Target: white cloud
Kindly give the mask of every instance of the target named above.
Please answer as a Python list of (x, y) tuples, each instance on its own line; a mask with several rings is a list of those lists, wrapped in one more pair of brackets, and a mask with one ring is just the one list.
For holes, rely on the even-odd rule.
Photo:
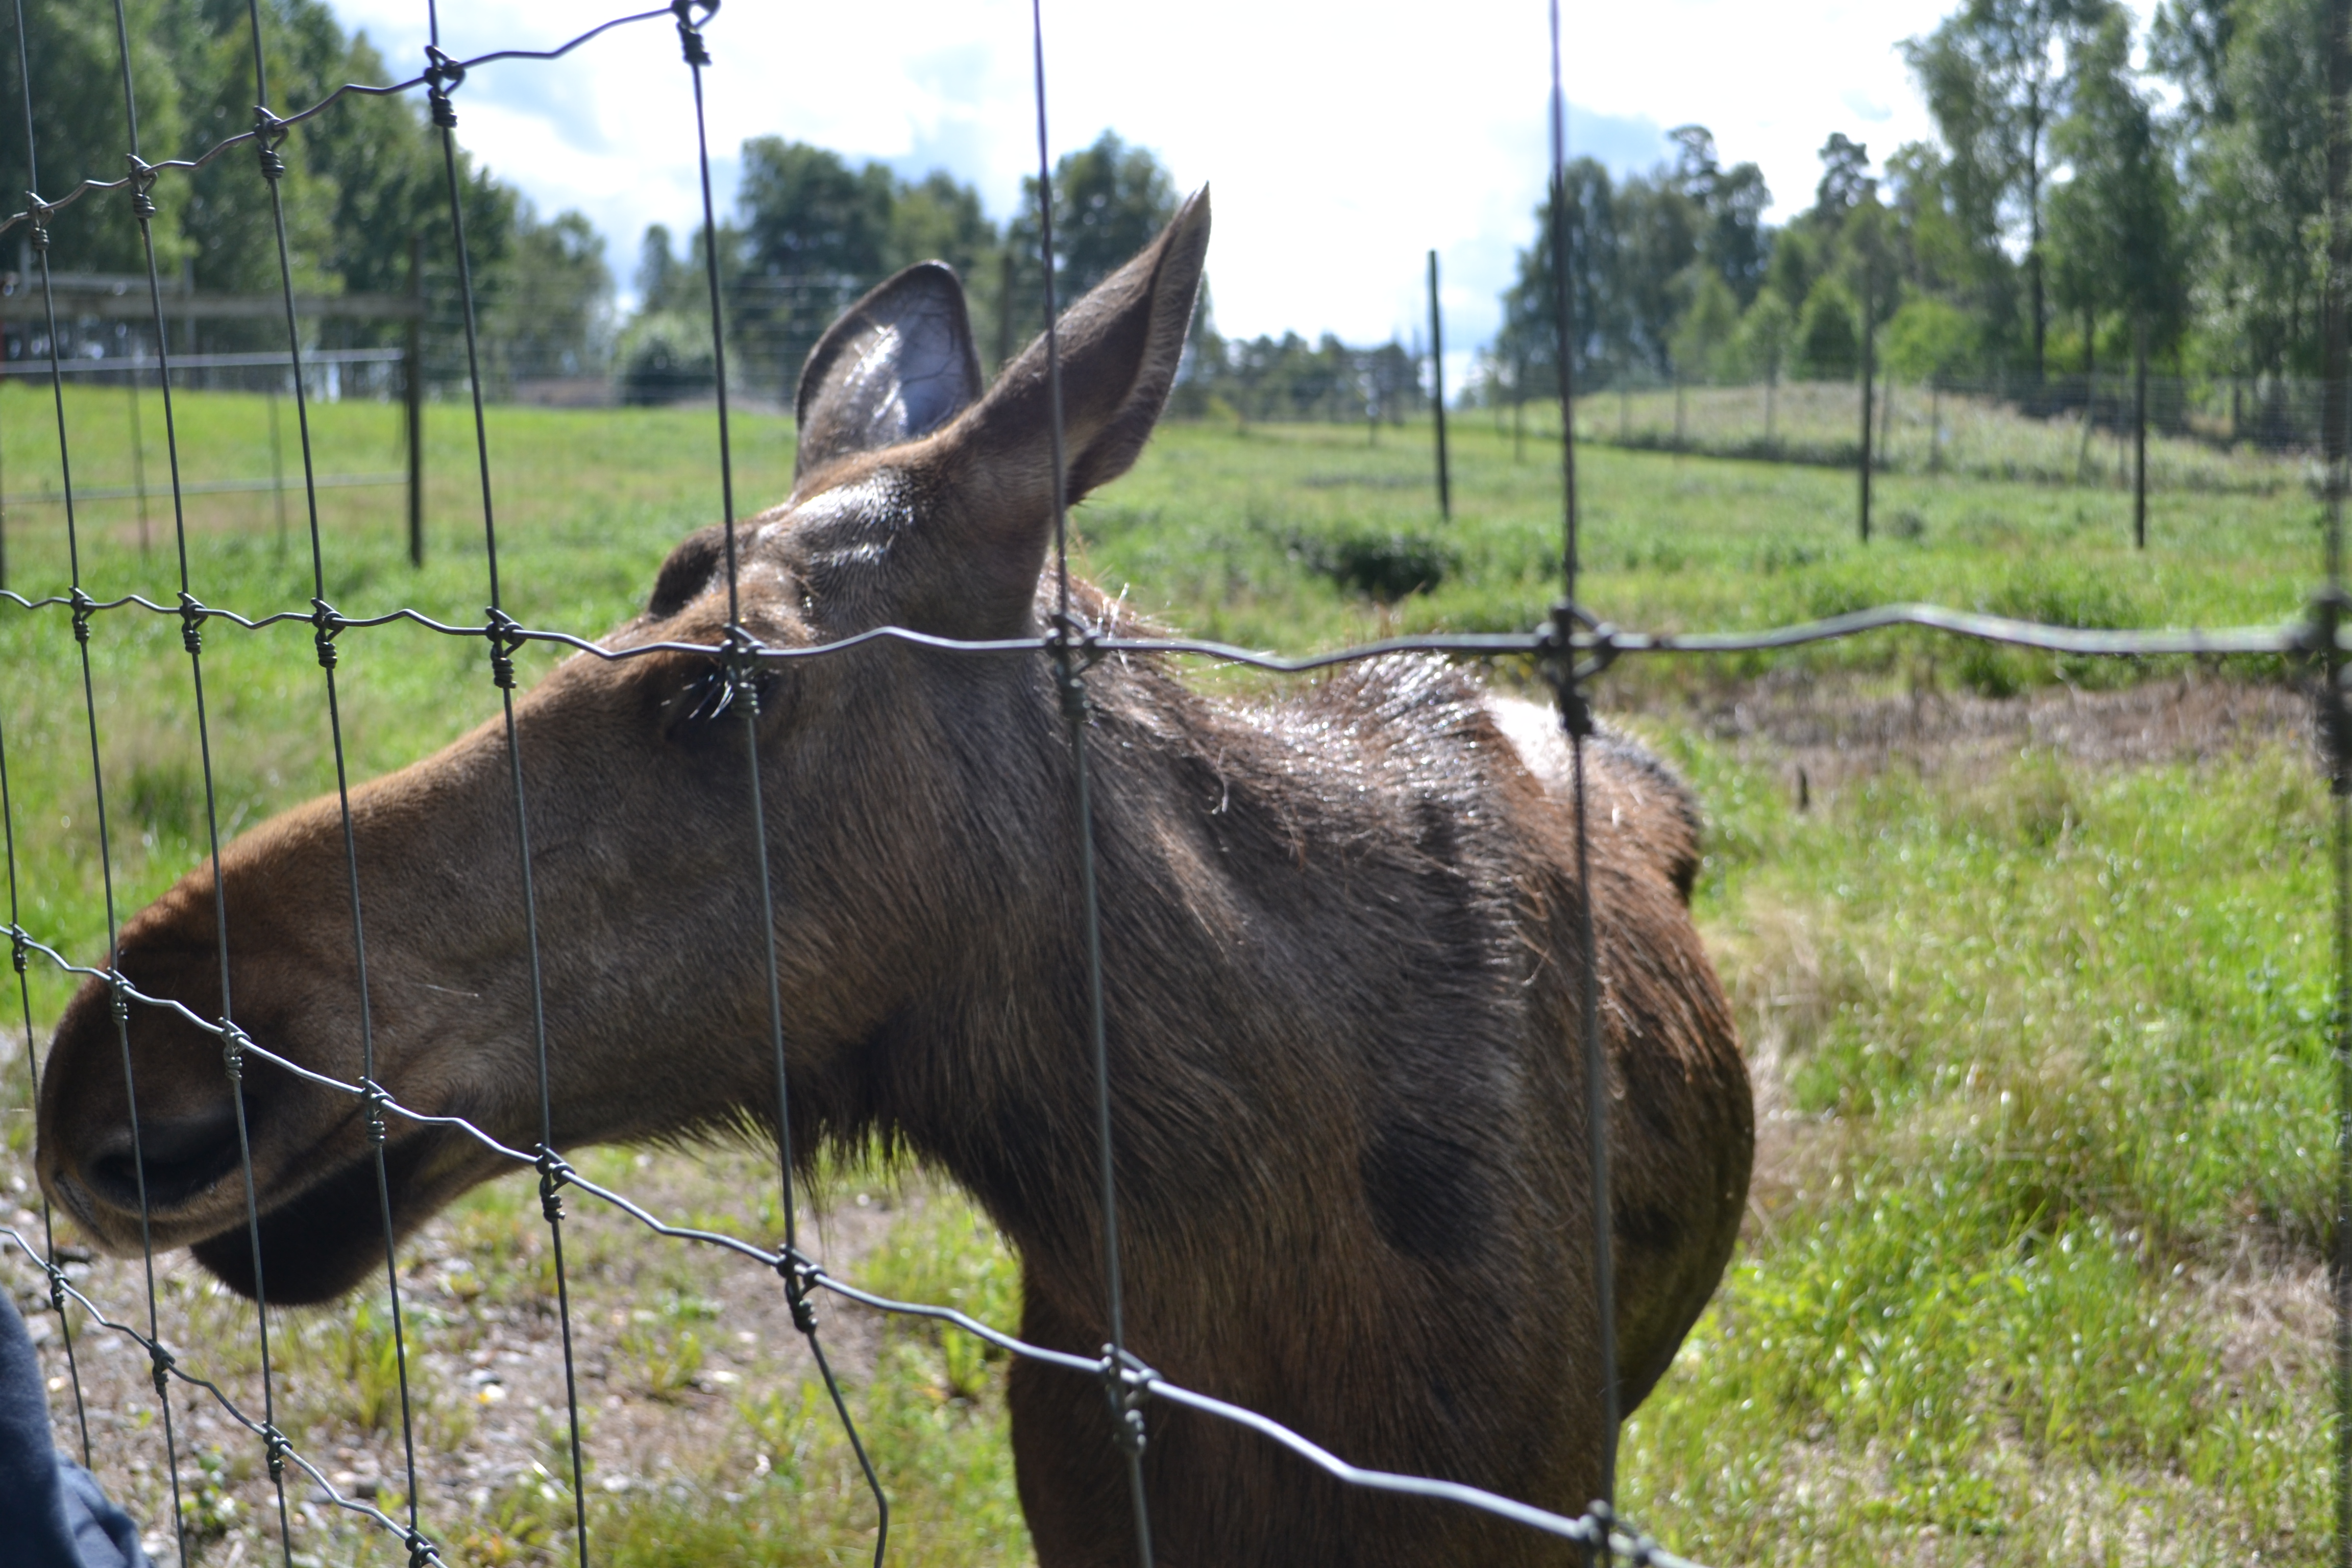
[[(1199, 0), (1181, 9), (1049, 3), (1045, 12), (1052, 152), (1058, 157), (1109, 128), (1160, 153), (1182, 186), (1213, 183), (1217, 218), (1211, 266), (1220, 324), (1230, 333), (1332, 331), (1354, 342), (1408, 335), (1422, 320), (1424, 252), (1442, 252), (1449, 343), (1475, 343), (1489, 334), (1547, 176), (1548, 21), (1536, 0), (1461, 0), (1442, 11), (1385, 0), (1349, 6), (1276, 0)], [(1572, 145), (1625, 170), (1657, 161), (1661, 129), (1697, 121), (1714, 130), (1722, 157), (1759, 163), (1785, 216), (1811, 202), (1818, 148), (1832, 130), (1864, 137), (1879, 158), (1929, 130), (1895, 46), (1932, 27), (1952, 0), (1787, 0), (1761, 6), (1720, 0), (1655, 0), (1643, 6), (1567, 5), (1562, 22)], [(940, 165), (974, 184), (1001, 219), (1035, 163), (1028, 6), (1020, 0), (903, 0), (890, 7), (782, 6), (734, 0), (709, 24), (708, 104), (717, 200), (731, 202), (737, 147), (750, 135), (778, 133), (916, 172)], [(648, 222), (686, 229), (700, 221), (690, 90), (672, 26), (658, 19), (614, 31), (556, 63), (507, 62), (483, 68), (457, 92), (464, 142), (548, 212), (578, 206), (607, 235), (625, 278)], [(549, 47), (583, 25), (577, 0), (475, 0), (445, 11), (444, 47), (461, 58), (505, 47)], [(397, 71), (422, 65), (423, 8), (408, 0), (341, 0), (342, 19), (367, 30)]]

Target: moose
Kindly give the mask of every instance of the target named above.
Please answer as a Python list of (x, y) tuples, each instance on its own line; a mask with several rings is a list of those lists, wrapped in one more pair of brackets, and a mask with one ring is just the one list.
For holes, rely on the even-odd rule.
[[(1128, 1346), (1166, 1378), (1265, 1413), (1358, 1464), (1465, 1481), (1570, 1513), (1598, 1489), (1603, 1441), (1582, 1039), (1580, 885), (1570, 745), (1555, 715), (1434, 658), (1382, 658), (1265, 700), (1196, 690), (1167, 655), (1122, 650), (1085, 674)], [(644, 610), (587, 653), (561, 662), (516, 702), (556, 1147), (780, 1128), (766, 965), (778, 966), (795, 1156), (884, 1141), (972, 1193), (1020, 1258), (1025, 1339), (1091, 1359), (1109, 1339), (1074, 755), (1055, 668), (1041, 653), (981, 654), (882, 637), (817, 658), (762, 659), (751, 704), (712, 653), (730, 630), (727, 533), (716, 525), (685, 538), (659, 569)], [(880, 283), (822, 337), (800, 381), (793, 492), (735, 529), (736, 625), (770, 649), (810, 648), (889, 626), (958, 640), (1040, 638), (1055, 609), (1053, 395), (1043, 340), (986, 384), (955, 273), (926, 262)], [(236, 1105), (218, 1040), (164, 1007), (116, 1016), (107, 982), (91, 979), (62, 1016), (39, 1088), (37, 1170), (46, 1191), (102, 1247), (137, 1253), (146, 1234), (242, 1291), (280, 1303), (331, 1300), (383, 1259), (375, 1160), (361, 1104), (258, 1063), (242, 1074), (258, 1244), (249, 1235)], [(1629, 1410), (1662, 1375), (1725, 1268), (1746, 1202), (1753, 1106), (1731, 1016), (1687, 910), (1702, 840), (1694, 797), (1669, 769), (1605, 725), (1588, 745), (1589, 881), (1607, 1079), (1618, 1377)], [(520, 1147), (541, 1140), (533, 989), (508, 731), (499, 721), (351, 794), (377, 1079), (405, 1107), (467, 1121)], [(141, 991), (221, 1016), (220, 910), (235, 1021), (257, 1043), (323, 1076), (359, 1078), (362, 1016), (337, 800), (292, 808), (230, 842), (205, 864), (121, 928), (111, 966)], [(1166, 1404), (1150, 1406), (1141, 1468), (1160, 1562), (1178, 1564), (1559, 1563), (1577, 1548), (1458, 1506), (1346, 1489), (1255, 1433)], [(1059, 324), (1067, 504), (1133, 465), (1171, 392), (1211, 230), (1204, 188), (1146, 249), (1068, 310)], [(1127, 1564), (1135, 1552), (1124, 1455), (1101, 1382), (1016, 1361), (1008, 1388), (1020, 1497), (1046, 1568)], [(406, 1235), (467, 1188), (514, 1167), (460, 1134), (391, 1117), (384, 1155), (393, 1226)], [(1073, 613), (1127, 641), (1169, 636), (1079, 581)], [(756, 744), (773, 892), (761, 902), (747, 778)], [(134, 1152), (122, 1028), (141, 1133)]]

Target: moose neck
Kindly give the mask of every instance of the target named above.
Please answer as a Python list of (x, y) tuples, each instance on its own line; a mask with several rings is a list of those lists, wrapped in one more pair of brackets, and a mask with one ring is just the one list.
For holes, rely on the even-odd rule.
[[(1428, 1074), (1434, 1046), (1479, 1059), (1477, 1031), (1522, 1009), (1461, 1010), (1466, 990), (1516, 984), (1527, 968), (1489, 892), (1510, 879), (1464, 875), (1466, 861), (1495, 855), (1486, 836), (1460, 831), (1487, 785), (1471, 748), (1431, 746), (1409, 755), (1391, 746), (1383, 710), (1444, 710), (1457, 729), (1477, 731), (1484, 713), (1449, 673), (1421, 668), (1328, 684), (1294, 707), (1228, 707), (1189, 691), (1154, 658), (1108, 659), (1087, 678), (1116, 1171), (1130, 1253), (1181, 1252), (1243, 1218), (1256, 1230), (1302, 1213), (1297, 1191), (1329, 1186), (1338, 1205), (1360, 1208), (1364, 1109), (1344, 1100), (1433, 1090), (1391, 1079)], [(1099, 1260), (1096, 1090), (1072, 750), (1050, 670), (1029, 667), (1013, 696), (1017, 746), (969, 752), (963, 840), (981, 859), (943, 880), (984, 891), (982, 906), (956, 913), (953, 960), (877, 1031), (826, 1106), (808, 1108), (814, 1129), (895, 1137), (971, 1188), (1019, 1246), (1031, 1267), (1092, 1289)], [(1365, 940), (1300, 950), (1297, 935), (1358, 924)], [(1011, 793), (1024, 833), (1010, 852), (1000, 817)], [(1366, 1097), (1346, 1088), (1369, 1058), (1376, 1088)], [(1328, 1112), (1307, 1121), (1268, 1109), (1303, 1104)]]

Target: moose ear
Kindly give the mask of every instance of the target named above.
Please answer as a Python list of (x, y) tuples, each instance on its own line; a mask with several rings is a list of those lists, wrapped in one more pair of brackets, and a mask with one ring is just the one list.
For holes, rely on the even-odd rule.
[[(1058, 338), (1066, 449), (1066, 501), (1071, 503), (1127, 470), (1140, 453), (1171, 389), (1192, 320), (1210, 234), (1210, 195), (1205, 185), (1187, 200), (1155, 241), (1068, 310), (1059, 322)], [(1021, 456), (1051, 469), (1047, 345), (1042, 335), (1003, 373), (972, 416), (981, 447), (999, 458)], [(1050, 479), (1041, 488), (1050, 500)]]
[(874, 288), (829, 328), (812, 351), (802, 373), (796, 399), (797, 441), (795, 481), (837, 458), (919, 437), (948, 423), (978, 397), (982, 383), (962, 289), (953, 270), (942, 262), (928, 261), (908, 268)]
[[(1205, 185), (1187, 200), (1155, 241), (1066, 311), (1057, 330), (1063, 412), (1066, 503), (1072, 504), (1133, 466), (1159, 417), (1173, 384), (1190, 328), (1210, 237), (1211, 201)], [(1003, 625), (1025, 617), (1051, 526), (1054, 455), (1047, 344), (1042, 336), (1008, 367), (971, 414), (940, 438), (968, 497), (960, 570), (971, 589), (991, 599), (979, 616)]]

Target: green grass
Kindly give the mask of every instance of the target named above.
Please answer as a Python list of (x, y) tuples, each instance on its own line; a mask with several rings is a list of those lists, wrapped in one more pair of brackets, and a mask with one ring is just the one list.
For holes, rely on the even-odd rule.
[[(1700, 787), (1712, 826), (1698, 908), (1766, 1091), (1767, 1138), (1752, 1227), (1714, 1306), (1626, 1436), (1626, 1503), (1675, 1549), (1715, 1563), (2311, 1562), (2326, 1538), (2328, 1426), (2315, 1296), (2328, 1178), (2326, 797), (2303, 758), (2276, 752), (2198, 767), (2099, 768), (2039, 754), (1872, 773), (1794, 809), (1770, 755), (1735, 756), (1679, 719), (1675, 693), (1792, 669), (1839, 678), (1842, 689), (1952, 685), (1991, 694), (2151, 673), (1978, 653), (1921, 637), (1868, 639), (1790, 658), (1617, 670), (1610, 679)], [(1765, 625), (1906, 597), (2086, 625), (2276, 623), (2300, 612), (2317, 570), (2316, 508), (2291, 484), (2159, 493), (2146, 553), (2131, 550), (2126, 495), (1964, 475), (1885, 477), (1877, 542), (1853, 540), (1853, 476), (1822, 468), (1585, 449), (1586, 601), (1621, 624), (1662, 628)], [(1086, 569), (1171, 625), (1246, 644), (1298, 650), (1394, 630), (1526, 628), (1557, 594), (1557, 449), (1457, 421), (1454, 521), (1436, 520), (1424, 430), (1171, 426), (1131, 474), (1075, 515)], [(708, 1309), (736, 1265), (586, 1220), (566, 1234), (581, 1311), (613, 1325), (610, 1378), (682, 1424), (679, 1468), (655, 1489), (593, 1489), (599, 1562), (853, 1562), (870, 1549), (871, 1501), (820, 1393), (793, 1375), (745, 1381), (715, 1405), (709, 1375), (730, 1322)], [(495, 410), (489, 415), (506, 607), (523, 621), (593, 634), (631, 613), (673, 542), (719, 511), (709, 412)], [(1024, 1562), (996, 1358), (921, 1324), (878, 1328), (847, 1394), (896, 1504), (900, 1562)], [(102, 952), (106, 926), (79, 657), (66, 614), (2, 608), (0, 696), (25, 924), (86, 963)], [(201, 855), (204, 796), (177, 624), (134, 610), (93, 617), (90, 647), (119, 910), (136, 909)], [(421, 1441), (445, 1456), (480, 1443), (474, 1396), (452, 1368), (552, 1289), (551, 1259), (527, 1182), (480, 1190), (436, 1229), (438, 1295), (415, 1304)], [(478, 620), (488, 580), (467, 410), (431, 410), (428, 563), (408, 567), (398, 489), (330, 491), (322, 506), (329, 599), (352, 616), (410, 605), (446, 621)], [(248, 633), (214, 625), (204, 639), (215, 773), (225, 831), (331, 786), (322, 688), (306, 626)], [(497, 710), (480, 647), (403, 626), (345, 634), (338, 675), (354, 777), (407, 762)], [(388, 1419), (383, 1303), (289, 1316), (275, 1344), (305, 1446), (368, 1441)], [(876, 1288), (1017, 1321), (1017, 1284), (1001, 1247), (960, 1203), (937, 1194), (904, 1210), (853, 1271)], [(192, 591), (247, 613), (307, 606), (312, 585), (299, 495), (285, 548), (269, 497), (204, 498), (191, 507)], [(464, 1503), (436, 1496), (428, 1523), (474, 1562), (561, 1562), (572, 1506), (558, 1433), (541, 1429), (530, 1468)], [(95, 502), (81, 516), (89, 592), (177, 592), (165, 508), (142, 557), (131, 502)], [(182, 429), (209, 478), (268, 472), (267, 405), (224, 394), (182, 399)], [(396, 420), (382, 405), (315, 409), (322, 467), (353, 472), (396, 467)], [(173, 1284), (207, 1364), (247, 1388), (258, 1376), (248, 1308)], [(0, 447), (11, 495), (37, 489), (55, 446), (46, 394), (0, 386)], [(123, 393), (70, 396), (78, 484), (128, 482)], [(723, 1155), (679, 1217), (751, 1237), (774, 1234), (777, 1201)], [(255, 1457), (230, 1441), (190, 1492), (214, 1541), (257, 1525)], [(69, 580), (58, 509), (16, 508), (7, 520), (11, 586), (56, 593)], [(790, 426), (754, 416), (737, 426), (740, 510), (780, 498), (791, 472)], [(625, 1190), (646, 1173), (628, 1154), (593, 1154), (583, 1169)], [(0, 1174), (20, 1170), (29, 1126), (11, 1093)], [(68, 987), (36, 962), (34, 1008), (46, 1027)], [(350, 1526), (305, 1536), (329, 1562), (362, 1555)]]
[(2323, 1027), (2329, 1005), (2326, 795), (2302, 759), (2273, 753), (2224, 766), (2092, 773), (2036, 755), (1941, 785), (1890, 773), (1796, 816), (1780, 788), (1686, 741), (1679, 748), (1717, 816), (1702, 917), (1786, 1121), (1748, 1246), (1665, 1384), (1628, 1428), (1628, 1501), (1679, 1551), (1730, 1562), (1874, 1563), (1942, 1539), (1930, 1560), (2010, 1563), (2137, 1561), (2156, 1540), (2168, 1562), (2319, 1561), (2329, 1510), (2324, 1364), (2317, 1343), (2273, 1334), (2266, 1359), (2233, 1354), (2232, 1288), (2310, 1286), (2325, 1238), (2332, 1087)]

